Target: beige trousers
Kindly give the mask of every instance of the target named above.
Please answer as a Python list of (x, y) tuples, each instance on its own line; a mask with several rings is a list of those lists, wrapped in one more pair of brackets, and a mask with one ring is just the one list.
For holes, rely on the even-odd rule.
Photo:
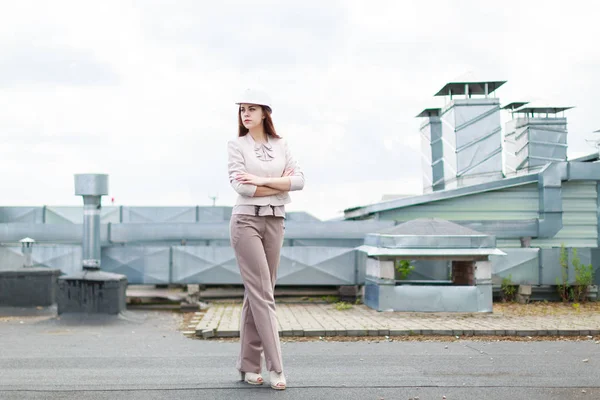
[(256, 216), (241, 214), (235, 214), (231, 216), (230, 227), (230, 237), (245, 288), (245, 292), (242, 310), (240, 332), (241, 351), (236, 366), (239, 371), (261, 373), (261, 352), (264, 351), (266, 366), (269, 371), (282, 372), (283, 368), (274, 297), (273, 293), (280, 259), (280, 251), (283, 243), (284, 231), (284, 218), (271, 216)]

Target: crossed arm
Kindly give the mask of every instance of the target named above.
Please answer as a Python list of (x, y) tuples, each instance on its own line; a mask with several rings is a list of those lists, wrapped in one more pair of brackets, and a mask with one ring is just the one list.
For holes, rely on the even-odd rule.
[(248, 184), (257, 186), (254, 197), (262, 197), (274, 195), (289, 191), (291, 187), (291, 180), (288, 176), (293, 175), (294, 171), (292, 170), (284, 171), (284, 176), (277, 178), (270, 178), (260, 177), (244, 172), (238, 174), (235, 179), (242, 184)]
[(255, 192), (253, 197), (263, 197), (275, 195), (276, 195), (283, 192), (266, 186), (257, 186), (257, 188)]
[(230, 177), (230, 182), (235, 190), (241, 195), (251, 197), (262, 197), (275, 195), (289, 191), (300, 190), (304, 187), (304, 174), (291, 154), (285, 142), (285, 148), (286, 166), (284, 172), (281, 177), (262, 177), (251, 174), (246, 171), (242, 154), (239, 144), (235, 141), (230, 141), (228, 145), (229, 147), (229, 159), (228, 166)]

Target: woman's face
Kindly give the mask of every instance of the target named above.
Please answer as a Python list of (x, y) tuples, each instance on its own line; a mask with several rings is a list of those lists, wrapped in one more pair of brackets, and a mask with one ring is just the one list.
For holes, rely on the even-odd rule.
[(244, 103), (240, 105), (240, 116), (244, 127), (250, 130), (251, 129), (261, 125), (263, 121), (264, 117), (262, 107), (254, 104), (246, 104)]

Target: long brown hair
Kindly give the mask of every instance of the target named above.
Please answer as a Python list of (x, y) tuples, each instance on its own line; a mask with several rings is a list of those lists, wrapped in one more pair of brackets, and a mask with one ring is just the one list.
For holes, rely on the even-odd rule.
[[(258, 105), (263, 111), (265, 117), (263, 121), (264, 130), (266, 134), (272, 137), (277, 138), (282, 138), (276, 132), (271, 116), (272, 111), (270, 107), (266, 106)], [(239, 137), (245, 136), (249, 131), (243, 124), (241, 117), (240, 109), (238, 109), (238, 115)]]

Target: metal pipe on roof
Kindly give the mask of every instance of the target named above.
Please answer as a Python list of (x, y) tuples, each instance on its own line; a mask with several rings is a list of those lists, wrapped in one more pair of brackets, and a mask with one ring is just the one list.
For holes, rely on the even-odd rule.
[(82, 266), (84, 270), (99, 270), (101, 262), (100, 223), (101, 199), (102, 196), (108, 194), (108, 176), (103, 174), (77, 174), (75, 177), (75, 194), (83, 197), (84, 204), (83, 217), (82, 261)]

